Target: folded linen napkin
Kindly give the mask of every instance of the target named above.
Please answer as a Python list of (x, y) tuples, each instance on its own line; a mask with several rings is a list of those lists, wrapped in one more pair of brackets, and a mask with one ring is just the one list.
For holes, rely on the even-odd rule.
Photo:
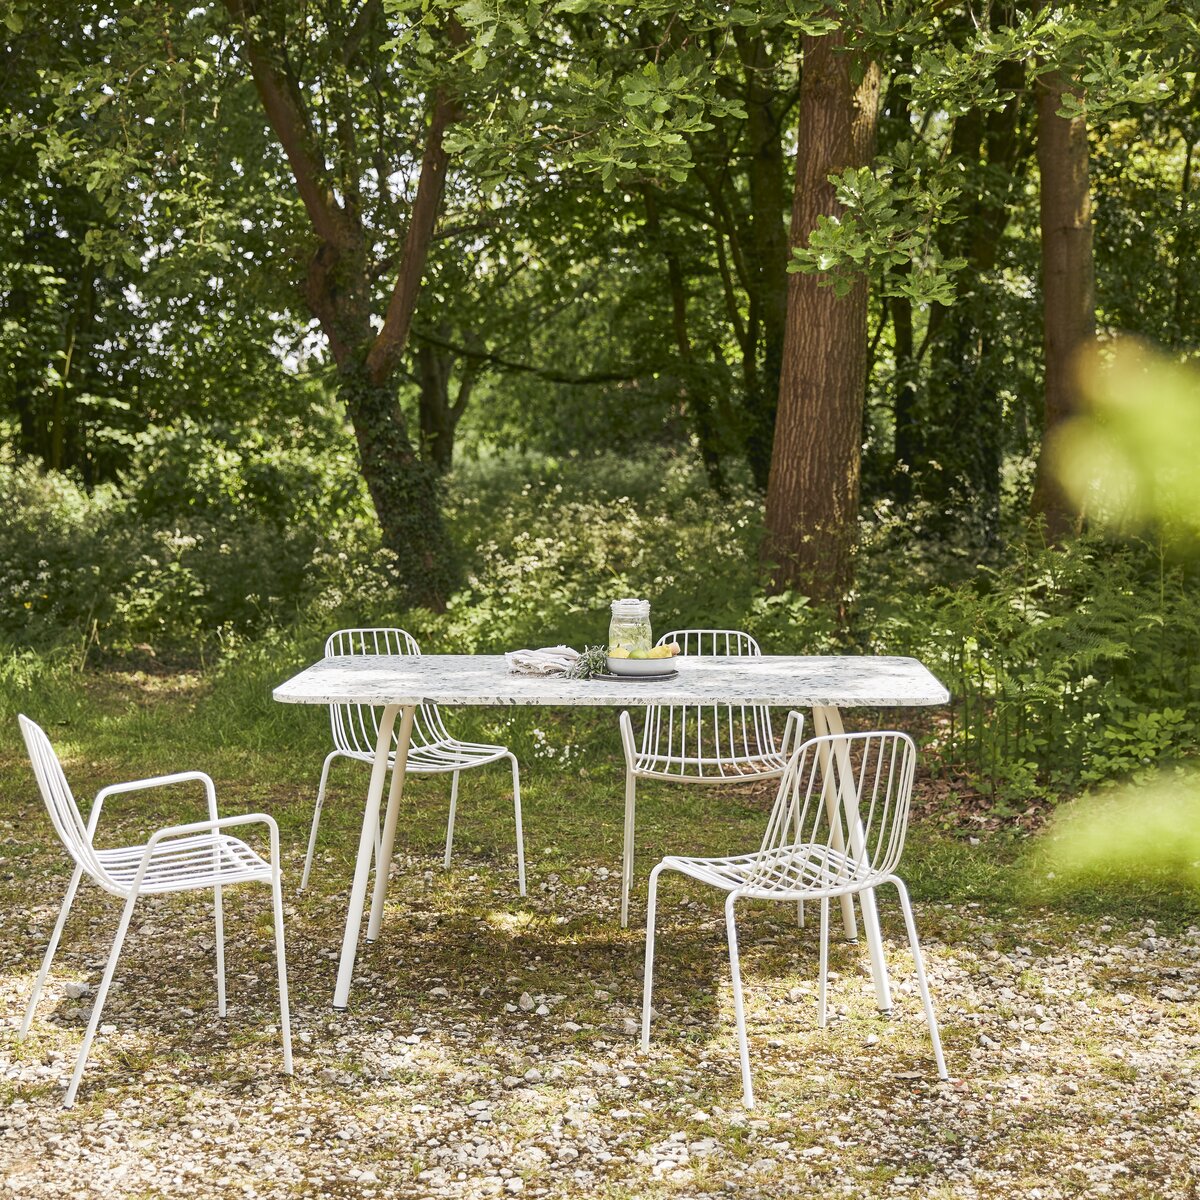
[(525, 649), (505, 653), (505, 657), (510, 673), (530, 675), (566, 674), (577, 662), (580, 656), (576, 650), (564, 645), (559, 645), (535, 650)]

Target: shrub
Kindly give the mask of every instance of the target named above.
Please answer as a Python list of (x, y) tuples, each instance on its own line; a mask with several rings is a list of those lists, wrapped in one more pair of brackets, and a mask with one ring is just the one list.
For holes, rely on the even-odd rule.
[(160, 651), (223, 655), (226, 681), (242, 679), (247, 696), (264, 670), (317, 652), (323, 631), (349, 624), (403, 624), (431, 651), (499, 651), (525, 645), (598, 643), (605, 639), (610, 599), (633, 593), (651, 598), (655, 630), (694, 625), (743, 628), (757, 637), (766, 652), (908, 654), (923, 660), (953, 691), (949, 720), (936, 726), (937, 760), (969, 775), (1002, 806), (1144, 771), (1151, 764), (1196, 754), (1200, 611), (1194, 563), (1172, 562), (1153, 544), (1085, 538), (1063, 550), (1029, 548), (1024, 539), (991, 549), (985, 563), (967, 542), (921, 536), (930, 514), (881, 509), (864, 522), (857, 592), (842, 626), (799, 594), (766, 595), (759, 563), (761, 499), (744, 481), (716, 499), (697, 464), (680, 458), (601, 456), (586, 461), (494, 456), (462, 467), (449, 481), (446, 512), (469, 578), (442, 613), (396, 611), (388, 569), (344, 430), (315, 430), (282, 449), (249, 432), (184, 429), (158, 434), (122, 491), (104, 487), (90, 494), (69, 480), (0, 462), (0, 486), (10, 499), (0, 520), (0, 634), (18, 646), (67, 644), (59, 662), (80, 663), (93, 639), (108, 653), (145, 641)]

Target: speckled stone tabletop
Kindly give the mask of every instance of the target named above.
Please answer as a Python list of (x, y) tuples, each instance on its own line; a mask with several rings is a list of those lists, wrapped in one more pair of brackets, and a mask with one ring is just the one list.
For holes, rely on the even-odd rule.
[(679, 674), (668, 680), (573, 680), (558, 676), (529, 676), (510, 673), (504, 655), (428, 655), (400, 657), (365, 655), (322, 659), (274, 689), (274, 699), (283, 703), (322, 704), (414, 705), (427, 700), (449, 705), (598, 706), (757, 704), (776, 706), (871, 707), (942, 705), (950, 700), (946, 688), (916, 659), (897, 657), (837, 656), (679, 657), (670, 661)]

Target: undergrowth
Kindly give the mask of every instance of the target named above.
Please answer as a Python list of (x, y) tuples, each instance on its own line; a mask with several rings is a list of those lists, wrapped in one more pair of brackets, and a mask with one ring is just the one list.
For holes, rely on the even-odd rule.
[[(697, 464), (676, 458), (565, 460), (513, 456), (467, 463), (450, 479), (446, 512), (468, 581), (441, 613), (397, 610), (369, 510), (347, 456), (303, 446), (288, 452), (192, 434), (193, 443), (166, 449), (122, 488), (87, 492), (67, 480), (0, 463), (0, 490), (12, 498), (0, 521), (0, 714), (6, 718), (31, 694), (46, 704), (73, 673), (108, 667), (199, 666), (231, 735), (251, 741), (278, 736), (289, 720), (269, 698), (271, 685), (320, 653), (325, 634), (341, 625), (403, 624), (431, 651), (497, 652), (523, 645), (601, 642), (611, 598), (635, 593), (651, 599), (656, 630), (696, 625), (746, 628), (768, 653), (910, 654), (927, 664), (951, 690), (953, 703), (930, 727), (931, 765), (986, 791), (1001, 814), (1194, 756), (1200, 736), (1196, 716), (1200, 614), (1194, 564), (1173, 561), (1155, 544), (1085, 538), (1063, 550), (1032, 546), (1023, 538), (984, 555), (965, 544), (919, 537), (923, 514), (881, 508), (863, 520), (858, 579), (844, 626), (797, 594), (767, 595), (758, 556), (762, 501), (747, 485), (715, 498)], [(537, 746), (532, 730), (515, 719), (509, 732)]]

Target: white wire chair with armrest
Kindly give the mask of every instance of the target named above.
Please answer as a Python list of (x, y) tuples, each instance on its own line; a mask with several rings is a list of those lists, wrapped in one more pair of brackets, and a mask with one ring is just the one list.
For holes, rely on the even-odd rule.
[[(770, 709), (760, 705), (699, 705), (667, 706), (651, 704), (646, 709), (639, 750), (630, 713), (624, 710), (619, 717), (626, 768), (625, 811), (622, 866), (621, 925), (627, 927), (634, 861), (636, 792), (638, 779), (708, 785), (737, 780), (743, 782), (781, 777), (790, 753), (803, 733), (803, 716), (795, 710), (788, 714), (782, 739), (776, 741)], [(762, 657), (758, 642), (746, 632), (723, 629), (677, 629), (660, 636), (657, 646), (678, 642), (681, 656)]]
[(734, 908), (741, 899), (820, 902), (820, 924), (818, 1025), (826, 1025), (827, 977), (830, 899), (893, 884), (898, 892), (939, 1078), (948, 1077), (908, 892), (896, 872), (905, 842), (916, 756), (912, 740), (903, 733), (886, 731), (816, 737), (799, 747), (783, 775), (760, 849), (753, 853), (714, 858), (667, 856), (652, 870), (649, 888), (641, 1047), (649, 1049), (658, 880), (664, 870), (676, 871), (726, 892), (725, 910), (744, 1101), (748, 1108), (754, 1104)]
[[(288, 1075), (293, 1071), (284, 941), (278, 827), (271, 816), (259, 813), (219, 818), (212, 778), (201, 772), (185, 772), (108, 786), (98, 791), (85, 826), (60, 763), (43, 729), (21, 714), (18, 719), (38, 785), (57, 834), (76, 865), (32, 991), (18, 1035), (21, 1041), (28, 1033), (81, 879), (85, 873), (104, 890), (126, 901), (101, 981), (96, 990), (89, 1021), (64, 1101), (66, 1108), (73, 1105), (138, 897), (182, 891), (213, 889), (214, 901), (218, 1015), (227, 1016), (222, 891), (229, 884), (262, 882), (271, 886), (284, 1070)], [(107, 849), (95, 847), (94, 839), (104, 802), (109, 796), (187, 782), (202, 782), (208, 802), (209, 819), (160, 829), (145, 844)], [(266, 827), (269, 840), (269, 861), (227, 831), (257, 823)]]

